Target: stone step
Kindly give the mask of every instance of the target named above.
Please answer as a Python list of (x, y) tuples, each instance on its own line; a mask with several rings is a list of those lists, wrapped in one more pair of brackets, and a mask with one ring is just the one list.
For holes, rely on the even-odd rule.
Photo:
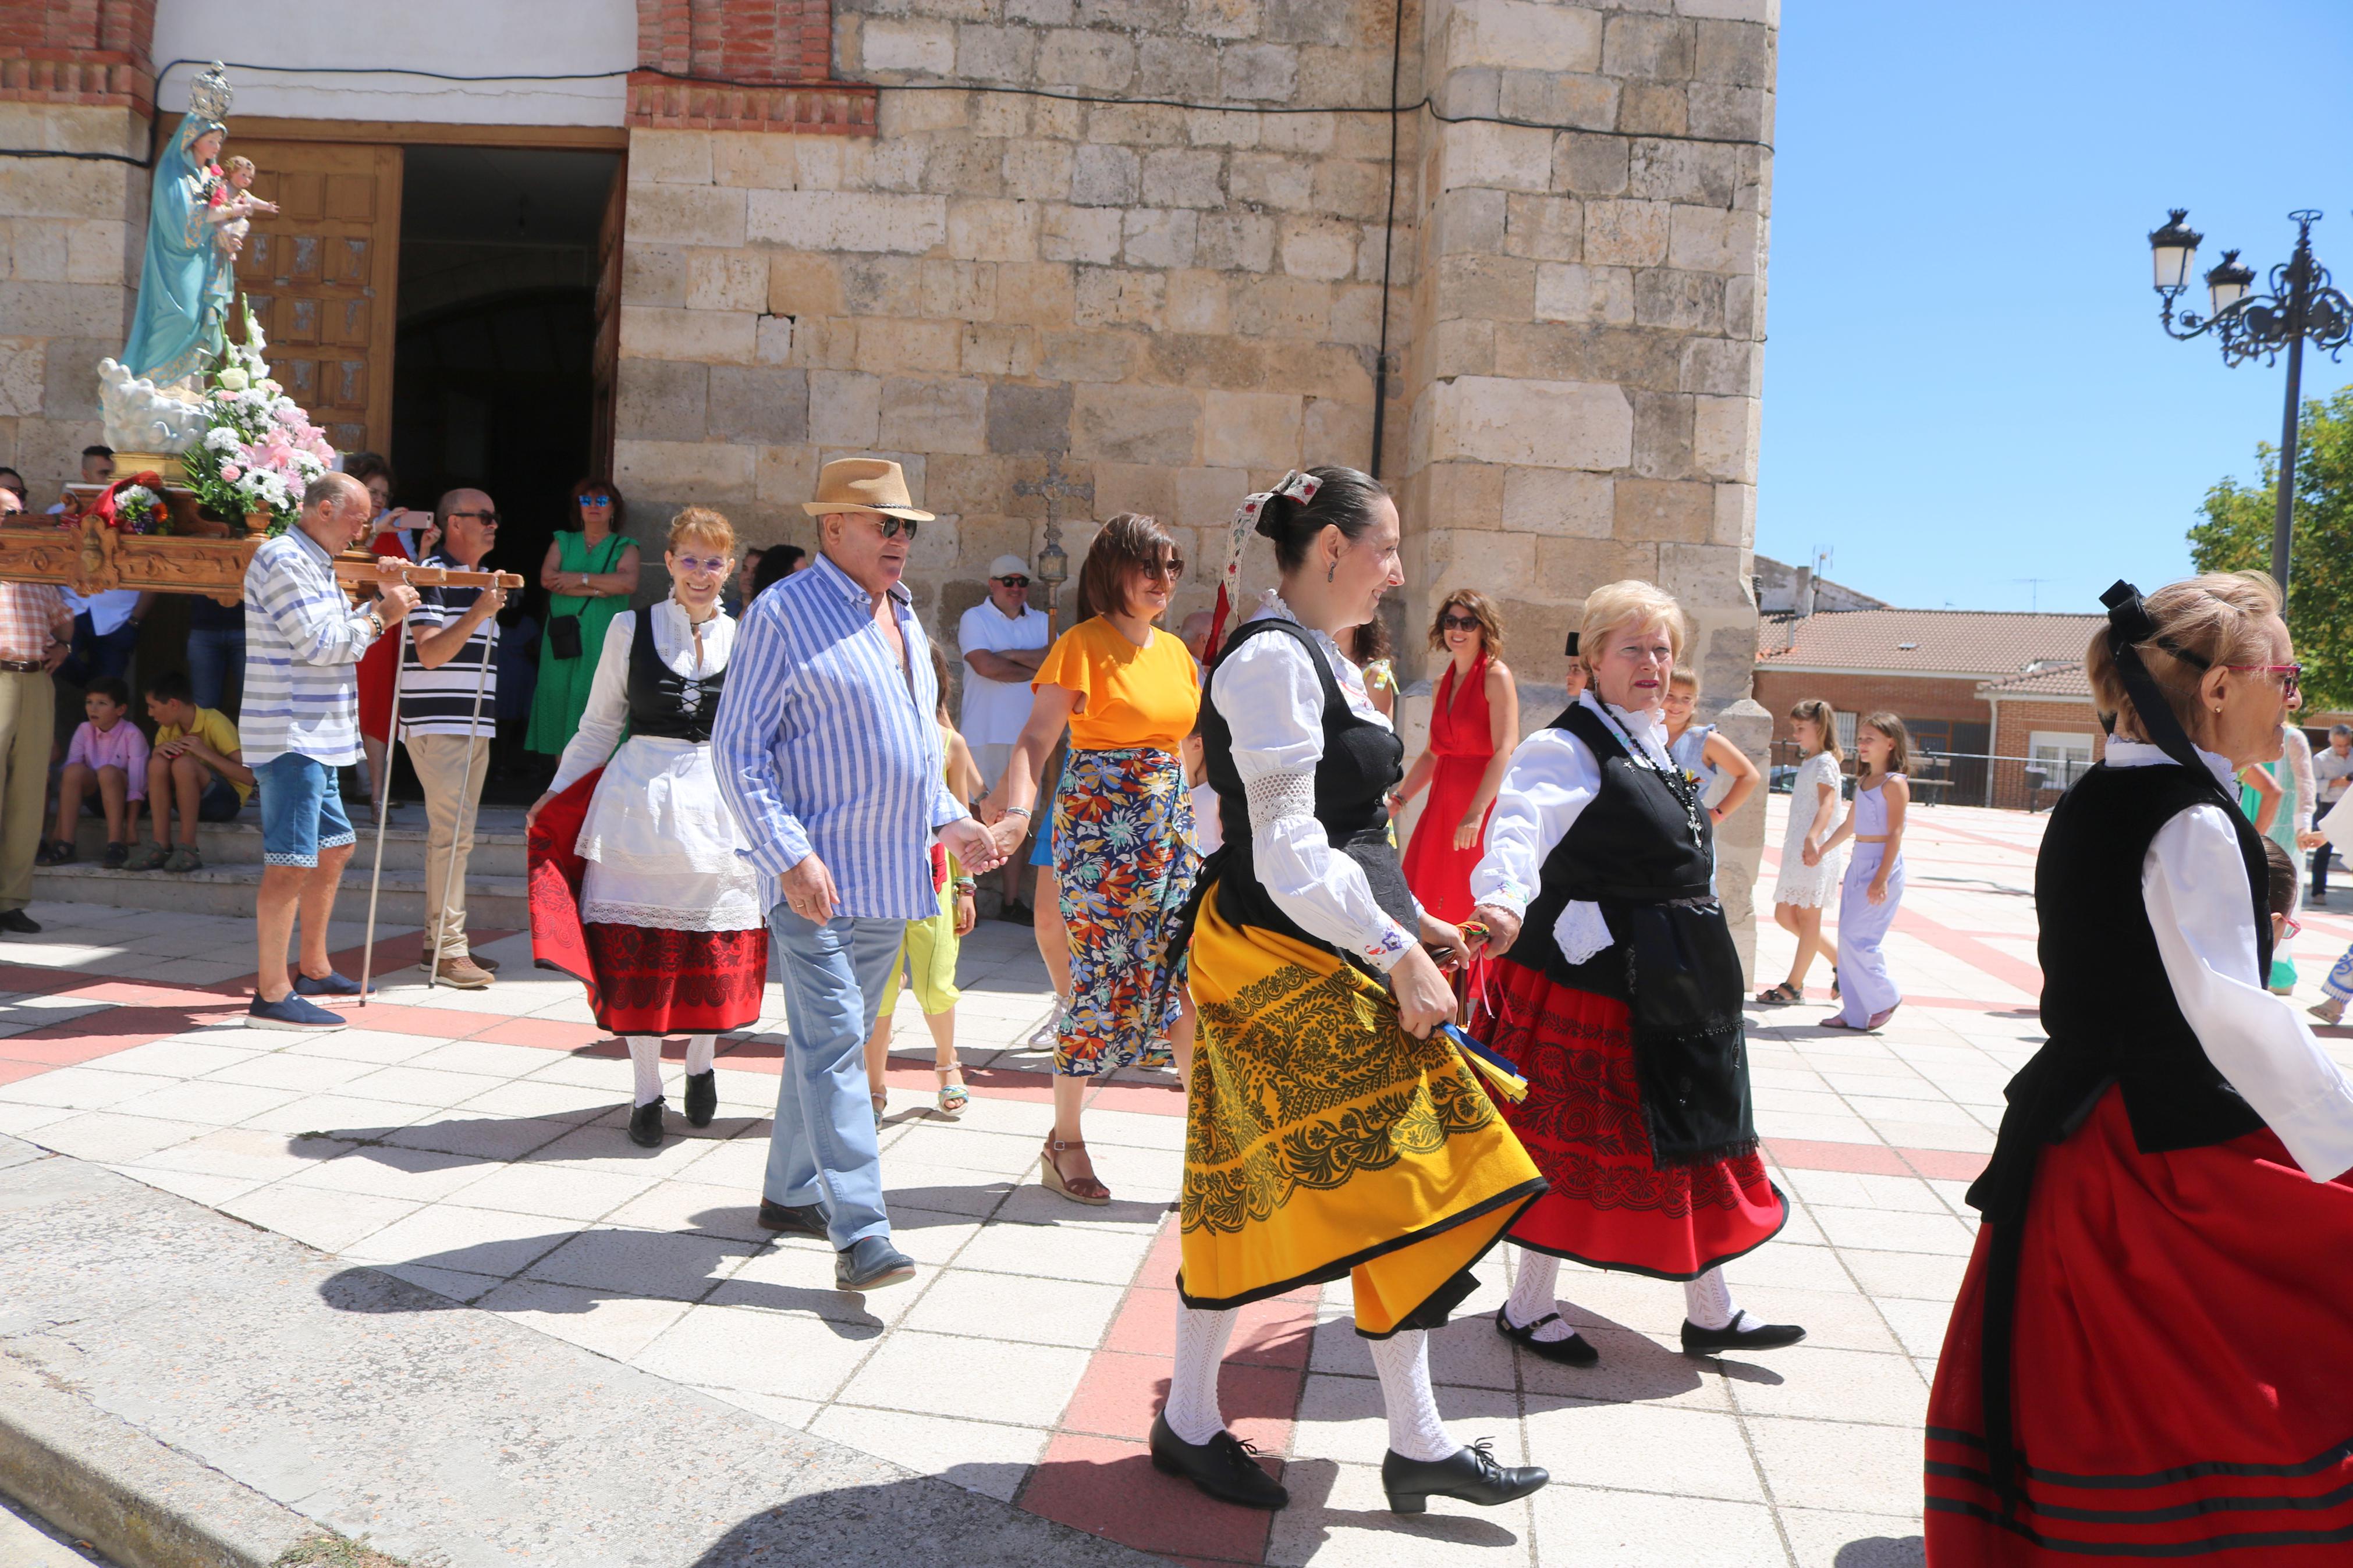
[[(122, 908), (249, 917), (254, 913), (263, 868), (258, 859), (248, 862), (209, 862), (201, 869), (186, 873), (108, 871), (90, 860), (35, 870), (33, 899)], [(467, 918), (471, 927), (521, 930), (529, 927), (527, 881), (522, 875), (482, 874), (479, 850), (472, 873), (467, 879)], [(377, 918), (380, 929), (416, 928), (423, 923), (426, 908), (425, 873), (420, 867), (387, 868), (383, 872)], [(364, 920), (370, 880), (367, 868), (356, 859), (344, 875), (335, 911), (338, 920)]]
[[(473, 875), (522, 879), (526, 873), (526, 841), (520, 807), (486, 807), (480, 813), (469, 868)], [(250, 805), (235, 821), (199, 825), (198, 848), (207, 867), (258, 866), (263, 861), (262, 830), (258, 808)], [(387, 876), (396, 869), (421, 871), (425, 865), (426, 817), (422, 805), (396, 805), (385, 833), (384, 863)], [(83, 863), (96, 864), (106, 848), (103, 820), (85, 816), (79, 826), (76, 847)], [(356, 813), (364, 808), (347, 806), (360, 837), (353, 865), (358, 868), (372, 867), (377, 833), (372, 818), (363, 822)], [(152, 842), (152, 830), (142, 820), (140, 843)]]

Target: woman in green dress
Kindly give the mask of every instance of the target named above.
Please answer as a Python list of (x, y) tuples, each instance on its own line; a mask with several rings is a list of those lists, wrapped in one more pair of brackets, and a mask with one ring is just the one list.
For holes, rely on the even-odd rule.
[(624, 532), (625, 500), (607, 479), (583, 479), (573, 488), (571, 503), (577, 526), (559, 529), (544, 558), (539, 583), (550, 595), (547, 628), (543, 637), (535, 692), (526, 743), (529, 750), (559, 757), (581, 722), (608, 625), (617, 613), (627, 606), (638, 585), (640, 552)]

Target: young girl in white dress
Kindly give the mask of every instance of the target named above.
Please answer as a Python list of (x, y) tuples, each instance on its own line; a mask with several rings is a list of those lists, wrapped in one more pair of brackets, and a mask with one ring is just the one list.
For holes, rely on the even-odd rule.
[[(1839, 891), (1843, 873), (1844, 854), (1821, 850), (1839, 821), (1841, 793), (1840, 752), (1832, 710), (1826, 701), (1818, 699), (1799, 700), (1790, 710), (1793, 736), (1803, 759), (1793, 783), (1775, 897), (1774, 921), (1798, 940), (1788, 978), (1757, 995), (1759, 1005), (1777, 1005), (1803, 1002), (1805, 980), (1816, 955), (1823, 951), (1821, 929), (1824, 910)], [(1833, 995), (1836, 992), (1836, 970), (1833, 966)], [(1809, 865), (1808, 851), (1816, 858)]]
[(1873, 1032), (1883, 1026), (1901, 1005), (1902, 992), (1889, 973), (1882, 946), (1902, 903), (1906, 879), (1902, 847), (1908, 812), (1909, 733), (1897, 715), (1881, 710), (1865, 716), (1857, 726), (1856, 742), (1859, 768), (1854, 797), (1846, 816), (1816, 858), (1824, 858), (1851, 837), (1856, 845), (1841, 887), (1837, 951), (1843, 988), (1841, 1011), (1822, 1021), (1824, 1026)]

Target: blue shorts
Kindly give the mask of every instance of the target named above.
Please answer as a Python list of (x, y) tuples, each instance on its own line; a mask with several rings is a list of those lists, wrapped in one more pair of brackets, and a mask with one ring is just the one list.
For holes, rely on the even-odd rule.
[(198, 821), (206, 823), (217, 823), (236, 820), (245, 803), (234, 785), (219, 774), (212, 774), (200, 792), (197, 814)]
[(255, 766), (262, 816), (265, 866), (315, 868), (320, 851), (353, 844), (356, 837), (342, 805), (336, 769), (307, 756), (289, 752)]

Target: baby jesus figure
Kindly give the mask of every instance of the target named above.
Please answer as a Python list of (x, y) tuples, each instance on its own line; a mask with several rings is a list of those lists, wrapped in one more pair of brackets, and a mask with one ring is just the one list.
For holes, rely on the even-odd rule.
[(250, 189), (258, 172), (250, 159), (238, 155), (228, 160), (224, 184), (214, 186), (208, 220), (216, 225), (216, 242), (229, 258), (237, 257), (250, 228), (251, 214), (276, 215), (280, 206), (251, 195)]

